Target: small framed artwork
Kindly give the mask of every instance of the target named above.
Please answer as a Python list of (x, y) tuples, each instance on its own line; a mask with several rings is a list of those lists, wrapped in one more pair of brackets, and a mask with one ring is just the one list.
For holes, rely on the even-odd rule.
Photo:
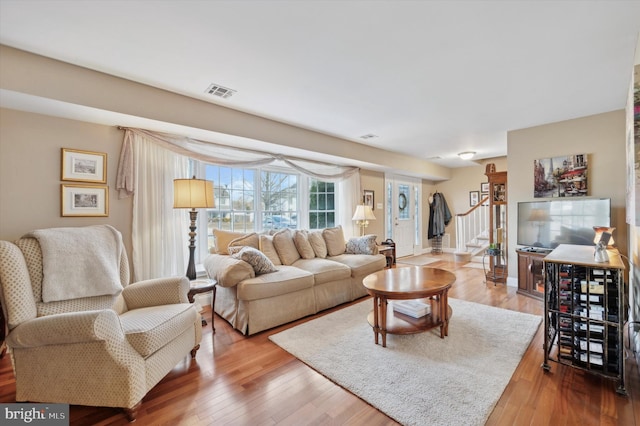
[(106, 183), (107, 158), (107, 153), (93, 152), (62, 148), (61, 169), (61, 180), (66, 181), (88, 182), (95, 183)]
[(364, 190), (363, 193), (363, 204), (369, 206), (373, 211), (374, 209), (374, 191), (372, 190)]
[(479, 202), (479, 191), (470, 191), (469, 194), (470, 205), (471, 207), (476, 206)]
[(61, 216), (66, 217), (104, 217), (109, 215), (109, 190), (107, 185), (75, 185), (61, 184)]
[(480, 192), (483, 194), (488, 194), (489, 192), (489, 182), (485, 182), (481, 183), (481, 188)]

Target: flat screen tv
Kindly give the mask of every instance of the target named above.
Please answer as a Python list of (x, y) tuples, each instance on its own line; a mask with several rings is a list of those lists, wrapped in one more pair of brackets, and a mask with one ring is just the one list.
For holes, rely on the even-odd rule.
[(594, 245), (594, 226), (610, 226), (611, 215), (610, 198), (586, 198), (584, 199), (536, 201), (518, 203), (518, 216), (517, 245), (543, 249), (552, 249), (561, 244)]

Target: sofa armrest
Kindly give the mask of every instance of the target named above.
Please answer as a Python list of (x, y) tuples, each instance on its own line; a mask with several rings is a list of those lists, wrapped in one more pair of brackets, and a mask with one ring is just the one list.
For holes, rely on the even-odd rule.
[(205, 259), (204, 264), (205, 269), (209, 277), (215, 279), (220, 287), (232, 287), (244, 280), (255, 277), (255, 272), (252, 266), (248, 263), (242, 260), (234, 258), (228, 255), (212, 254)]
[(190, 287), (189, 280), (185, 277), (167, 277), (163, 278), (144, 280), (131, 284), (123, 289), (122, 295), (127, 305), (129, 310), (147, 307), (180, 303), (189, 303), (187, 296)]
[(79, 343), (108, 340), (114, 342), (126, 340), (116, 311), (108, 309), (104, 310), (76, 312), (58, 314), (41, 317), (21, 323), (11, 331), (7, 337), (7, 344), (13, 348), (24, 348)]

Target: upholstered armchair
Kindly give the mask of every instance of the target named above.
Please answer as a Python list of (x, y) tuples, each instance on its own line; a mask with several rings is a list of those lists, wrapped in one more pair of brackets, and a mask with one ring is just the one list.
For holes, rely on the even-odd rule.
[(0, 241), (0, 298), (8, 329), (6, 340), (16, 380), (16, 401), (23, 401), (124, 408), (129, 420), (134, 421), (143, 396), (189, 353), (194, 359), (201, 337), (201, 320), (196, 308), (186, 300), (190, 282), (184, 277), (148, 280), (130, 284), (128, 259), (119, 232), (108, 225), (77, 228), (55, 228), (31, 232), (15, 242)]

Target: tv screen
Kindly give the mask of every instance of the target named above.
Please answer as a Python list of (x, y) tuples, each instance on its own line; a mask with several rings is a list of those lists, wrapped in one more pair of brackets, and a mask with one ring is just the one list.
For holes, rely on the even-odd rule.
[(517, 241), (518, 245), (547, 249), (552, 249), (561, 244), (594, 245), (594, 226), (610, 226), (610, 199), (574, 199), (570, 200), (556, 200), (525, 202), (518, 202), (518, 220)]

